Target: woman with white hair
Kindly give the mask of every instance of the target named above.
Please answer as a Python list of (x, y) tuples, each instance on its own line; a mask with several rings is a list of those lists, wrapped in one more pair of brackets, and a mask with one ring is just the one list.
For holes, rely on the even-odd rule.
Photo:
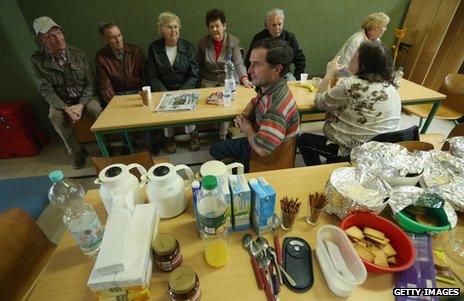
[[(164, 91), (190, 89), (198, 87), (199, 79), (199, 69), (196, 60), (195, 51), (193, 45), (187, 41), (180, 38), (180, 32), (181, 22), (177, 15), (171, 12), (164, 12), (159, 15), (157, 25), (161, 38), (155, 41), (149, 46), (148, 55), (148, 73), (152, 90), (155, 91)], [(199, 150), (200, 143), (195, 125), (189, 125), (185, 127), (185, 133), (190, 134), (190, 146), (191, 150), (195, 151)], [(169, 154), (176, 152), (176, 147), (174, 135), (174, 127), (164, 128), (164, 133), (167, 138), (166, 150)], [(153, 139), (155, 135), (150, 135)]]
[(379, 40), (386, 30), (387, 25), (389, 24), (390, 20), (389, 16), (382, 12), (374, 13), (369, 15), (363, 20), (362, 24), (361, 29), (350, 37), (348, 39), (342, 47), (337, 54), (340, 58), (339, 61), (339, 65), (346, 68), (349, 64), (353, 56), (358, 49), (362, 42), (371, 40), (369, 41)]

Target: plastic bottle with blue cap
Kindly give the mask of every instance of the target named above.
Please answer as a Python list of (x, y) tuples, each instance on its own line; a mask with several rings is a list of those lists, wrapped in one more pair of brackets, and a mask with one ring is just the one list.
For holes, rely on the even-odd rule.
[(79, 247), (84, 254), (91, 256), (97, 256), (103, 237), (103, 229), (100, 221), (93, 207), (84, 202), (85, 191), (82, 186), (78, 182), (71, 179), (64, 178), (63, 172), (59, 170), (50, 172), (49, 177), (52, 182), (48, 192), (48, 196), (50, 203), (64, 211), (63, 217), (63, 221), (75, 239)]

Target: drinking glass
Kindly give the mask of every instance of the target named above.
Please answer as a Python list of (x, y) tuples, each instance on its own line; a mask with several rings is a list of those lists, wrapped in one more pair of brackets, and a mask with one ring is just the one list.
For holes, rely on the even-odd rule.
[(325, 208), (318, 208), (317, 206), (313, 206), (309, 201), (308, 203), (307, 210), (307, 214), (306, 221), (308, 224), (313, 226), (317, 225), (318, 221), (318, 220), (324, 209)]

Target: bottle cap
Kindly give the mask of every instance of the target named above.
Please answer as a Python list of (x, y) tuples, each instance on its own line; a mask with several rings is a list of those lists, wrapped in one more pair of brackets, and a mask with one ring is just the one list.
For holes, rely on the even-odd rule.
[(208, 175), (204, 177), (202, 182), (203, 186), (204, 189), (208, 190), (212, 190), (216, 188), (218, 185), (216, 176)]
[(195, 286), (196, 280), (196, 276), (193, 270), (189, 266), (182, 265), (175, 269), (172, 273), (169, 280), (169, 286), (175, 293), (180, 294), (184, 294), (190, 291)]
[(191, 184), (192, 188), (196, 189), (199, 188), (200, 188), (200, 182), (195, 180), (191, 182), (193, 183)]
[(64, 177), (64, 175), (62, 171), (60, 170), (55, 170), (51, 172), (50, 171), (49, 176), (48, 174), (50, 180), (54, 183), (61, 181)]
[(162, 233), (158, 234), (154, 241), (153, 246), (154, 250), (157, 255), (165, 255), (171, 252), (175, 249), (176, 245), (176, 240), (173, 235), (172, 235), (168, 233)]

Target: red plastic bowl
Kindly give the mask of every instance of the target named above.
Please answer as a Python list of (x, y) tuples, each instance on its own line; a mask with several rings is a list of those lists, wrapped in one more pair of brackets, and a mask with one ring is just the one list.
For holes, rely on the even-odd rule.
[(368, 272), (382, 273), (389, 272), (399, 272), (407, 269), (414, 263), (416, 256), (416, 251), (408, 235), (400, 228), (390, 221), (377, 215), (369, 213), (358, 213), (347, 216), (341, 223), (340, 227), (344, 230), (354, 225), (362, 230), (366, 226), (384, 232), (386, 237), (390, 239), (390, 243), (397, 252), (396, 259), (397, 263), (387, 268), (375, 265), (361, 258)]

